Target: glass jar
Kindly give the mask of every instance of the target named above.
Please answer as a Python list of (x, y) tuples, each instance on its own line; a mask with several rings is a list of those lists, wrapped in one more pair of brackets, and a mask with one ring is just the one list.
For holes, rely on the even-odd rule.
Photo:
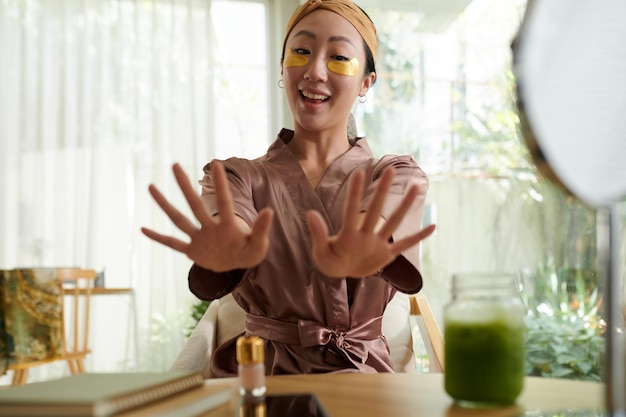
[(452, 276), (452, 300), (444, 307), (445, 371), (444, 378), (446, 391), (459, 406), (476, 408), (506, 406), (514, 403), (523, 389), (524, 380), (525, 344), (525, 310), (518, 293), (515, 276), (507, 274), (460, 274)]

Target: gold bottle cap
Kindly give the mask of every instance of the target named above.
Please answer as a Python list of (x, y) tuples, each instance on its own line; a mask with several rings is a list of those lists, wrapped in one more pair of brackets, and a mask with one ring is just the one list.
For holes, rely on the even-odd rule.
[(238, 363), (244, 365), (262, 363), (264, 363), (264, 342), (262, 338), (255, 336), (242, 336), (238, 338), (236, 346), (236, 355)]
[(266, 417), (267, 413), (265, 401), (262, 401), (258, 403), (245, 404), (241, 404), (239, 410), (239, 417)]

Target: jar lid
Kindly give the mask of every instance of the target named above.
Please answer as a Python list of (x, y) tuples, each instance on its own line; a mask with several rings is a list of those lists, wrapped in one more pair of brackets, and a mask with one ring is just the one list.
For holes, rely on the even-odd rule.
[(500, 290), (515, 291), (520, 289), (518, 280), (516, 276), (510, 273), (497, 273), (490, 272), (486, 273), (470, 273), (454, 274), (452, 277), (452, 291), (490, 290), (495, 291)]
[(249, 364), (264, 363), (264, 342), (262, 338), (255, 336), (242, 336), (238, 338), (236, 346), (236, 351), (237, 363), (245, 365)]

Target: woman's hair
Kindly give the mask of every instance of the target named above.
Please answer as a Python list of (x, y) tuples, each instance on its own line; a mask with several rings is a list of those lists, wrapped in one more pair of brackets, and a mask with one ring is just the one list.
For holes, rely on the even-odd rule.
[[(363, 40), (364, 47), (366, 56), (365, 74), (368, 74), (372, 72), (376, 73), (375, 64), (375, 58), (371, 50), (365, 41)], [(368, 14), (361, 7), (357, 5), (357, 6), (362, 12), (370, 21), (374, 26), (374, 23)], [(283, 52), (284, 55), (284, 49)]]

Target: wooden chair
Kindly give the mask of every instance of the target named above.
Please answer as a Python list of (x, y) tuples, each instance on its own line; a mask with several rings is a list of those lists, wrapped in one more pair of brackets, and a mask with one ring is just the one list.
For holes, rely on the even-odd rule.
[(410, 314), (415, 317), (427, 352), (430, 360), (429, 367), (429, 372), (445, 372), (444, 349), (444, 339), (440, 329), (436, 321), (426, 295), (422, 294), (410, 295)]
[(68, 363), (71, 374), (85, 373), (84, 359), (91, 351), (89, 345), (89, 329), (91, 305), (91, 292), (98, 273), (92, 269), (84, 269), (66, 268), (57, 270), (57, 278), (61, 283), (61, 297), (63, 301), (68, 297), (71, 301), (70, 308), (66, 310), (66, 304), (62, 302), (64, 322), (63, 330), (65, 343), (65, 359)]
[(30, 368), (54, 361), (63, 360), (67, 361), (71, 374), (85, 373), (84, 360), (91, 351), (89, 347), (89, 328), (91, 304), (91, 293), (97, 274), (95, 270), (75, 268), (61, 268), (56, 270), (56, 277), (59, 287), (59, 295), (61, 307), (61, 324), (63, 339), (63, 350), (62, 355), (42, 361), (14, 364), (9, 364), (9, 369), (14, 371), (11, 385), (22, 385), (26, 383), (28, 378), (28, 372)]

